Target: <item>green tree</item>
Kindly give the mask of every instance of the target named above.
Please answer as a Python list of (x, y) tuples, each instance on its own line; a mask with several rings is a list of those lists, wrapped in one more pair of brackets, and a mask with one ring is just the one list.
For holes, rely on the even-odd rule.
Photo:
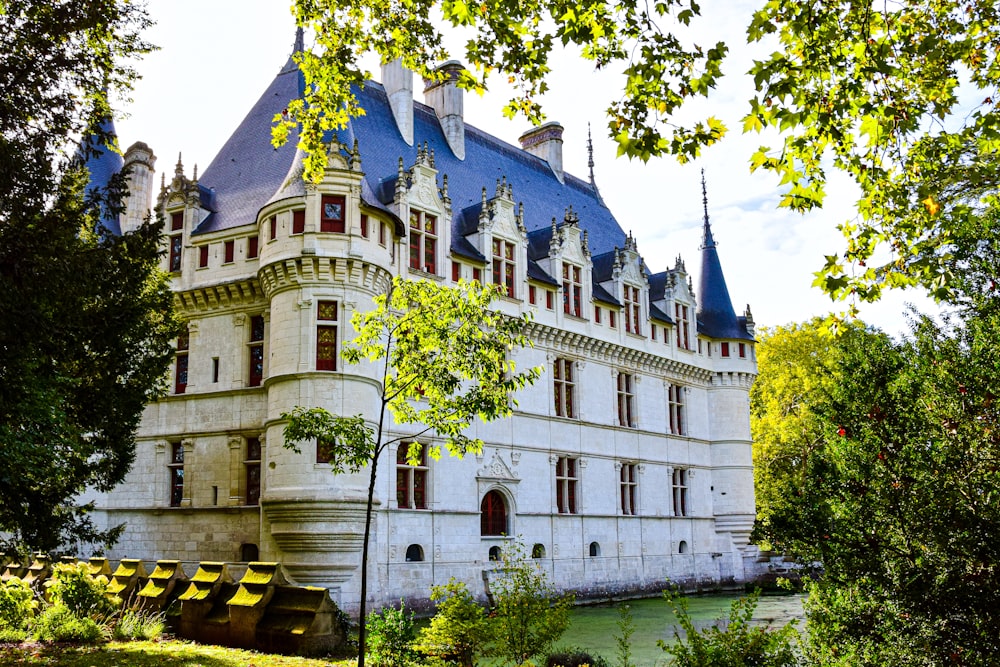
[[(8, 548), (52, 550), (71, 542), (111, 543), (121, 528), (97, 529), (74, 498), (88, 486), (105, 492), (123, 479), (134, 459), (134, 431), (146, 403), (156, 395), (170, 359), (170, 341), (175, 334), (170, 294), (164, 277), (158, 272), (159, 230), (152, 225), (120, 237), (108, 233), (101, 222), (120, 211), (123, 178), (85, 192), (89, 176), (80, 162), (100, 150), (111, 150), (113, 142), (100, 122), (109, 116), (108, 90), (126, 89), (136, 73), (124, 63), (150, 50), (138, 33), (149, 24), (141, 7), (123, 0), (71, 3), (7, 0), (0, 2), (0, 314), (0, 444), (5, 458), (0, 474), (0, 531), (8, 532)], [(80, 136), (87, 138), (77, 151)]]
[[(751, 67), (756, 93), (749, 101), (743, 132), (777, 131), (780, 143), (747, 156), (750, 168), (773, 172), (785, 193), (780, 205), (804, 212), (823, 204), (828, 169), (843, 171), (861, 188), (856, 217), (841, 224), (846, 248), (828, 255), (815, 283), (836, 299), (877, 300), (883, 289), (917, 284), (939, 298), (947, 297), (956, 276), (947, 266), (954, 227), (994, 206), (1000, 181), (997, 53), (1000, 49), (1000, 22), (994, 0), (932, 0), (922, 3), (881, 3), (846, 0), (762, 0), (747, 28), (747, 41), (778, 44), (773, 53)], [(482, 94), (492, 73), (510, 82), (517, 92), (504, 108), (505, 115), (522, 114), (535, 123), (544, 117), (539, 101), (551, 72), (549, 56), (554, 47), (572, 48), (597, 69), (621, 71), (620, 92), (607, 106), (607, 129), (622, 155), (643, 159), (670, 154), (685, 162), (722, 138), (727, 128), (710, 116), (687, 126), (678, 125), (677, 113), (684, 104), (720, 86), (727, 45), (699, 46), (692, 33), (702, 16), (731, 9), (723, 2), (703, 6), (693, 0), (594, 2), (486, 0), (414, 0), (389, 6), (378, 0), (351, 0), (334, 4), (296, 0), (293, 10), (299, 24), (315, 33), (315, 45), (298, 57), (308, 85), (304, 99), (293, 101), (275, 121), (275, 140), (284, 141), (293, 130), (310, 156), (307, 170), (315, 179), (322, 176), (322, 135), (362, 112), (351, 90), (372, 76), (359, 65), (361, 56), (374, 52), (384, 63), (397, 58), (424, 77), (434, 78), (433, 65), (450, 57), (442, 43), (445, 29), (467, 38), (463, 55), (471, 70), (463, 74), (458, 84)]]
[(437, 603), (437, 609), (428, 626), (420, 631), (415, 648), (421, 653), (459, 667), (474, 667), (477, 656), (484, 654), (489, 637), (489, 626), (485, 610), (473, 597), (464, 583), (453, 578), (446, 585), (432, 587), (431, 599)]
[[(818, 404), (825, 398), (836, 379), (833, 368), (840, 349), (839, 338), (827, 327), (824, 318), (815, 318), (807, 322), (760, 329), (757, 338), (758, 375), (750, 392), (750, 401), (756, 505), (755, 541), (789, 552), (793, 546), (784, 540), (787, 527), (815, 521), (815, 510), (822, 506), (821, 498), (808, 495), (819, 491), (807, 477), (814, 472), (810, 460), (823, 446), (826, 423), (817, 413)], [(850, 335), (865, 336), (864, 327), (859, 322), (848, 325)]]
[(686, 598), (673, 591), (665, 591), (664, 596), (683, 631), (683, 637), (678, 631), (674, 632), (674, 642), (657, 641), (658, 646), (673, 658), (672, 665), (679, 667), (795, 667), (801, 663), (795, 646), (796, 632), (793, 621), (777, 630), (750, 623), (759, 598), (759, 592), (733, 601), (725, 627), (721, 628), (716, 625), (699, 630), (695, 626), (690, 616)]
[(569, 615), (574, 599), (572, 595), (559, 595), (537, 562), (527, 558), (524, 545), (518, 540), (507, 544), (502, 548), (499, 563), (494, 576), (490, 578), (490, 587), (493, 603), (490, 613), (491, 654), (499, 658), (503, 664), (524, 665), (534, 656), (544, 653), (562, 636), (569, 624)]
[[(481, 451), (482, 441), (465, 434), (474, 419), (489, 421), (510, 415), (516, 403), (511, 395), (540, 376), (539, 367), (517, 372), (509, 353), (530, 343), (523, 332), (529, 316), (508, 316), (490, 308), (498, 293), (497, 287), (462, 281), (455, 287), (446, 287), (427, 281), (410, 281), (396, 277), (388, 293), (376, 297), (373, 311), (355, 313), (351, 321), (358, 335), (342, 349), (344, 361), (356, 365), (364, 360), (381, 363), (380, 402), (373, 415), (374, 425), (364, 415), (344, 416), (332, 414), (322, 408), (298, 408), (285, 415), (285, 447), (315, 439), (327, 448), (333, 473), (357, 472), (367, 467), (369, 472), (365, 533), (362, 550), (360, 616), (364, 620), (367, 594), (367, 564), (374, 494), (380, 457), (391, 445), (432, 433), (444, 440), (444, 446), (452, 456)], [(397, 425), (420, 424), (424, 429), (402, 436), (391, 436), (389, 418)], [(363, 622), (359, 629), (359, 667), (365, 666), (365, 630)], [(413, 444), (409, 453), (411, 462), (419, 459), (421, 445)], [(440, 445), (429, 445), (426, 452), (433, 457), (440, 457)]]

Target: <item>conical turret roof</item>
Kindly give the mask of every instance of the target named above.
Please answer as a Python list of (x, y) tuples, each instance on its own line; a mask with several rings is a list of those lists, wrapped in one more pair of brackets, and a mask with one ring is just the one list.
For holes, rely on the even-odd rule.
[[(85, 191), (89, 197), (96, 192), (108, 187), (112, 178), (122, 170), (124, 162), (121, 155), (107, 146), (104, 142), (117, 136), (113, 120), (109, 117), (99, 123), (99, 129), (83, 139), (80, 148), (77, 153), (77, 158), (89, 172), (90, 177)], [(108, 233), (115, 235), (121, 235), (120, 223), (117, 216), (110, 214), (106, 209), (100, 223)]]
[(707, 194), (703, 171), (702, 174), (703, 203), (704, 207), (703, 238), (701, 249), (701, 269), (697, 296), (698, 300), (697, 319), (699, 332), (713, 338), (752, 340), (752, 336), (747, 332), (745, 318), (738, 318), (732, 305), (717, 249), (717, 245), (712, 233), (707, 206)]

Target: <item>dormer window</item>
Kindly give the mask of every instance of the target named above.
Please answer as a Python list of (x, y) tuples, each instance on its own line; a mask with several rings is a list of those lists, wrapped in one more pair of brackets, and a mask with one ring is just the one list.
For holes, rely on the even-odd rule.
[(436, 217), (420, 211), (411, 211), (410, 218), (409, 248), (410, 252), (410, 268), (432, 274), (436, 273), (436, 256), (437, 240)]
[(500, 239), (493, 239), (492, 244), (493, 260), (492, 258), (493, 280), (494, 284), (501, 286), (508, 297), (514, 298), (514, 279), (515, 275), (514, 244)]
[(169, 239), (169, 272), (181, 272), (181, 264), (183, 241), (183, 212), (179, 211), (171, 214), (170, 234)]
[(625, 327), (627, 332), (639, 335), (641, 333), (640, 328), (640, 319), (639, 288), (625, 284), (624, 289), (624, 317)]
[(578, 317), (582, 317), (582, 294), (581, 267), (574, 265), (565, 263), (562, 265), (563, 275), (564, 312)]
[(324, 195), (322, 198), (322, 205), (320, 227), (320, 232), (344, 233), (346, 228), (345, 225), (345, 198), (341, 196)]
[(689, 321), (689, 306), (675, 303), (675, 318), (677, 322), (677, 347), (682, 349), (691, 350), (689, 335), (690, 322)]

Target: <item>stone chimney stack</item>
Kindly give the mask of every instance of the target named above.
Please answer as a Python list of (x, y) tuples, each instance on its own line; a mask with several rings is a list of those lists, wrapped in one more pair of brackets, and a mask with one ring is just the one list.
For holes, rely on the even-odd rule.
[(564, 129), (558, 122), (548, 122), (523, 133), (519, 139), (522, 149), (548, 162), (549, 166), (560, 183), (564, 182), (563, 161), (562, 155), (563, 141), (562, 137)]
[(122, 233), (135, 230), (142, 224), (151, 210), (154, 186), (154, 172), (156, 157), (148, 145), (142, 142), (136, 142), (125, 151), (123, 168), (128, 175), (129, 190), (121, 224)]
[(451, 60), (446, 62), (436, 69), (443, 74), (443, 79), (439, 81), (433, 81), (425, 79), (425, 103), (434, 109), (441, 125), (443, 132), (454, 155), (461, 160), (465, 158), (464, 103), (464, 91), (457, 86), (459, 74), (464, 68), (458, 61)]
[(413, 146), (413, 71), (403, 67), (401, 58), (381, 65), (382, 80), (397, 127), (405, 142), (409, 145)]

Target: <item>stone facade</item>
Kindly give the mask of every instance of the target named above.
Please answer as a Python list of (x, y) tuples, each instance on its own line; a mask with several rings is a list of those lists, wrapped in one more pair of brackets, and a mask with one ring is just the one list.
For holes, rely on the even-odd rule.
[[(497, 307), (511, 313), (531, 312), (533, 347), (513, 354), (518, 367), (543, 366), (542, 378), (518, 394), (515, 416), (471, 429), (487, 444), (480, 455), (427, 461), (425, 468), (397, 464), (395, 450), (380, 460), (369, 591), (375, 606), (407, 597), (416, 605), (426, 602), (430, 587), (456, 576), (481, 595), (493, 548), (518, 535), (560, 587), (596, 597), (662, 588), (666, 579), (700, 585), (741, 583), (757, 553), (747, 542), (754, 515), (748, 392), (756, 372), (752, 318), (735, 316), (719, 269), (703, 275), (697, 292), (681, 258), (668, 270), (654, 274), (605, 206), (595, 184), (563, 173), (560, 127), (551, 128), (542, 158), (465, 126), (453, 77), (429, 89), (427, 106), (412, 101), (410, 74), (390, 64), (382, 79), (394, 81), (390, 96), (374, 82), (362, 93), (367, 115), (330, 141), (330, 165), (320, 184), (303, 183), (301, 157), (292, 145), (276, 151), (264, 144), (273, 110), (295, 94), (300, 77), (289, 62), (201, 179), (186, 175), (180, 160), (155, 201), (165, 224), (164, 270), (171, 271), (178, 309), (188, 328), (169, 380), (171, 393), (147, 408), (139, 431), (136, 463), (124, 484), (96, 497), (104, 523), (126, 523), (124, 537), (109, 556), (194, 561), (280, 560), (295, 583), (328, 587), (335, 601), (350, 611), (357, 604), (367, 473), (334, 476), (312, 443), (296, 452), (283, 446), (281, 413), (301, 404), (372, 417), (379, 387), (373, 367), (345, 365), (337, 351), (352, 335), (351, 314), (369, 309), (395, 275), (450, 284), (459, 277), (499, 283), (509, 291)], [(719, 263), (706, 212), (702, 263)], [(135, 198), (148, 197), (148, 174), (144, 171)], [(145, 145), (144, 169), (151, 170), (155, 159)]]

